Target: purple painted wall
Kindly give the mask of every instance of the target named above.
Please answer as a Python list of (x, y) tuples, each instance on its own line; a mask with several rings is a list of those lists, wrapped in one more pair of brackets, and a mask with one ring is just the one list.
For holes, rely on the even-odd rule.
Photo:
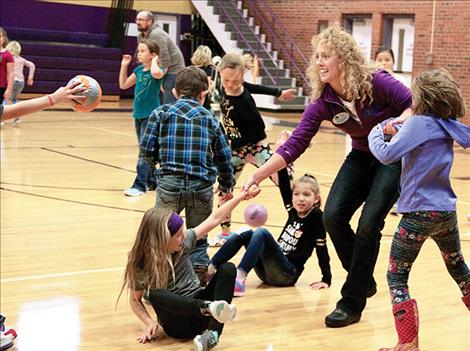
[(55, 30), (59, 31), (82, 32), (106, 34), (107, 22), (110, 9), (101, 7), (66, 4), (44, 2), (33, 0), (0, 0), (0, 20), (1, 26), (22, 28)]

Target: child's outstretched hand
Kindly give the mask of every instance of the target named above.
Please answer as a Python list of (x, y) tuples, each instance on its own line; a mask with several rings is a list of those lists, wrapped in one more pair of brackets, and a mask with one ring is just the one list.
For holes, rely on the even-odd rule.
[(309, 285), (311, 289), (316, 290), (325, 289), (329, 288), (329, 285), (327, 283), (320, 281), (318, 282), (314, 282)]
[(86, 96), (76, 95), (73, 94), (83, 92), (86, 88), (78, 81), (70, 85), (57, 89), (54, 93), (50, 94), (50, 96), (54, 104), (61, 102), (71, 102), (72, 100), (77, 101), (81, 101), (86, 99)]
[(296, 97), (297, 93), (296, 89), (292, 88), (290, 88), (288, 89), (282, 90), (281, 95), (277, 98), (281, 101), (288, 101), (292, 100)]
[(121, 65), (126, 65), (126, 66), (130, 64), (132, 60), (132, 56), (127, 54), (124, 54), (122, 57)]

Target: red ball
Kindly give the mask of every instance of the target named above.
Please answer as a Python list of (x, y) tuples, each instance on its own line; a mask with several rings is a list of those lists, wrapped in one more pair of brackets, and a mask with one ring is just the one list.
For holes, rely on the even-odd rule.
[(263, 226), (266, 222), (268, 217), (268, 213), (266, 208), (262, 205), (258, 204), (252, 204), (248, 206), (247, 206), (244, 211), (244, 217), (246, 224), (247, 224), (253, 227), (259, 227)]

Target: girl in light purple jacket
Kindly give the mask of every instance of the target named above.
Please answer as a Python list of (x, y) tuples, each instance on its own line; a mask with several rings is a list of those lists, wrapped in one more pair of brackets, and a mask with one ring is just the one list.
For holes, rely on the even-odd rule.
[[(465, 116), (465, 107), (459, 87), (450, 74), (444, 68), (424, 72), (417, 76), (412, 85), (413, 111), (415, 115), (407, 119), (401, 126), (396, 124), (398, 131), (393, 127), (393, 121), (384, 121), (371, 130), (368, 139), (371, 152), (384, 164), (389, 164), (401, 159), (402, 165), (401, 182), (401, 193), (398, 203), (398, 212), (403, 214), (394, 236), (391, 248), (387, 277), (399, 343), (394, 348), (381, 348), (380, 351), (412, 350), (419, 351), (418, 340), (418, 330), (419, 320), (416, 300), (411, 299), (408, 289), (408, 277), (413, 263), (427, 238), (431, 237), (438, 245), (448, 271), (459, 287), (463, 296), (462, 300), (470, 311), (470, 271), (464, 260), (461, 249), (456, 212), (456, 196), (451, 187), (449, 176), (453, 160), (453, 147), (454, 141), (464, 148), (470, 147), (470, 128), (455, 119)], [(395, 134), (388, 143), (386, 134)]]

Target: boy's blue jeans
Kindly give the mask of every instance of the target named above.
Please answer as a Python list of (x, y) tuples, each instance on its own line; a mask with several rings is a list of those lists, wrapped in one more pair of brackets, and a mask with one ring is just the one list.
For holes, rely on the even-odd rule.
[[(164, 175), (159, 178), (156, 194), (156, 207), (163, 206), (169, 208), (178, 213), (185, 209), (186, 224), (186, 228), (194, 228), (208, 218), (212, 211), (213, 207), (213, 184), (194, 177), (173, 175)], [(207, 233), (204, 238), (197, 241), (196, 246), (190, 254), (190, 258), (193, 265), (199, 265), (208, 266), (209, 262), (209, 258), (207, 252), (208, 242), (207, 244)]]
[(264, 283), (275, 286), (289, 286), (295, 284), (298, 277), (294, 265), (287, 259), (279, 245), (268, 230), (264, 228), (259, 228), (254, 231), (250, 230), (246, 231), (240, 234), (235, 234), (231, 235), (213, 257), (212, 262), (216, 267), (229, 260), (239, 251), (242, 246), (246, 247), (246, 251), (238, 267), (242, 269), (248, 274), (253, 268), (258, 276)]
[[(398, 197), (399, 182), (401, 170), (401, 161), (388, 165), (383, 165), (369, 152), (361, 151), (353, 149), (346, 159), (339, 171), (330, 190), (324, 209), (324, 220), (326, 229), (330, 236), (343, 267), (348, 273), (346, 280), (341, 291), (342, 297), (336, 305), (351, 314), (360, 314), (366, 305), (366, 294), (373, 280), (373, 274), (379, 250), (381, 235), (385, 218)], [(350, 221), (354, 213), (359, 209), (363, 205), (356, 232), (351, 227)]]
[(176, 80), (176, 74), (166, 74), (164, 78), (163, 85), (164, 93), (163, 91), (162, 98), (163, 104), (172, 103), (176, 101), (176, 97), (173, 94), (172, 89), (174, 88)]
[[(149, 164), (144, 160), (139, 146), (139, 151), (137, 165), (136, 167), (137, 175), (132, 186), (132, 188), (138, 189), (142, 192), (146, 192), (148, 187), (150, 189), (155, 189), (156, 185), (155, 172), (155, 166)], [(139, 119), (135, 118), (134, 121), (136, 134), (139, 145), (140, 145), (141, 139), (145, 131), (148, 122), (148, 118), (143, 118)]]

